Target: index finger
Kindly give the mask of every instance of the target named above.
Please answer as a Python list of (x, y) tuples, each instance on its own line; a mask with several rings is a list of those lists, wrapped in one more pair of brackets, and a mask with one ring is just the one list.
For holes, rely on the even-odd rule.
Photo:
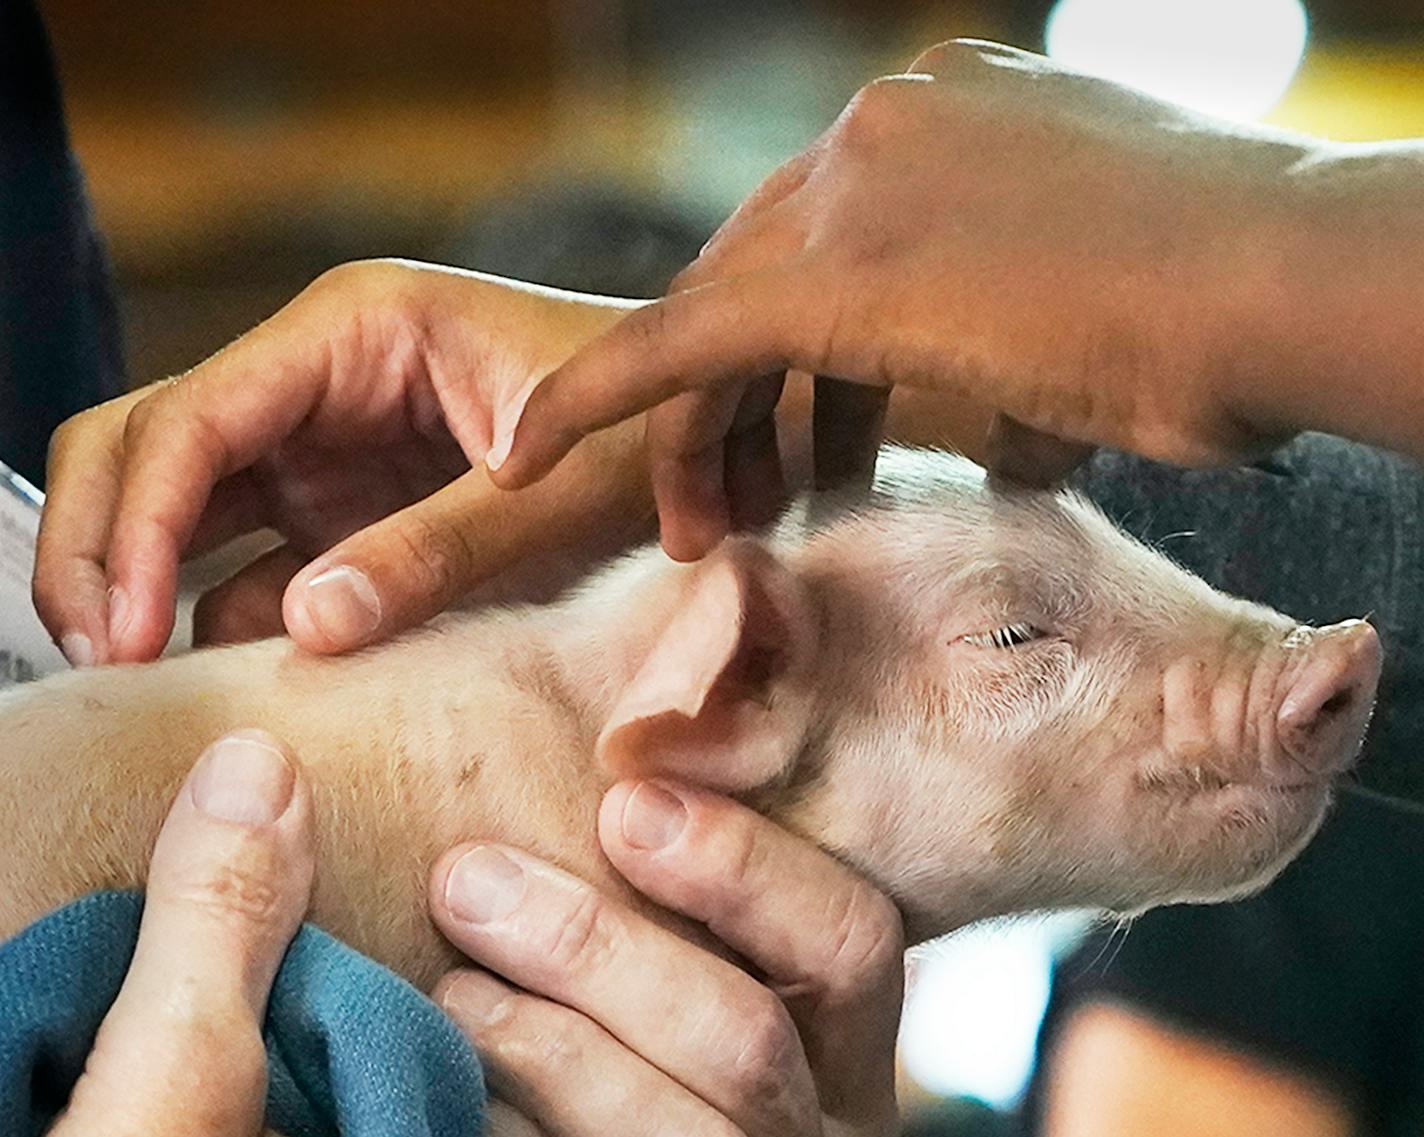
[(172, 625), (179, 564), (219, 480), (247, 467), (294, 431), (321, 402), (330, 376), (330, 330), (319, 307), (296, 301), (181, 379), (155, 393), (132, 409), (126, 429), (122, 484), (106, 552), (111, 594), (109, 640), (113, 660), (149, 659), (162, 649)]
[(821, 342), (814, 320), (817, 312), (804, 313), (795, 338), (791, 318), (796, 275), (783, 266), (717, 281), (671, 295), (632, 312), (542, 380), (530, 396), (512, 434), (496, 438), (486, 461), (497, 484), (507, 489), (520, 488), (542, 478), (586, 435), (620, 422), (690, 389), (718, 387), (756, 375), (817, 368), (796, 345)]
[(698, 920), (763, 973), (797, 1020), (825, 1112), (844, 1119), (871, 1120), (894, 1114), (894, 1046), (903, 991), (903, 931), (898, 911), (881, 892), (823, 851), (730, 799), (706, 791), (660, 782), (620, 782), (605, 795), (599, 818), (600, 840), (609, 860), (632, 884), (656, 902)]

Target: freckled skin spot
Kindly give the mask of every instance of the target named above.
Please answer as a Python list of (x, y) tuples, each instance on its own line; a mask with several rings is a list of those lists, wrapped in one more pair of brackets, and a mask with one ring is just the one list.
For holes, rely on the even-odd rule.
[(457, 788), (465, 789), (479, 776), (485, 761), (484, 755), (476, 753), (460, 766), (455, 777), (455, 784)]

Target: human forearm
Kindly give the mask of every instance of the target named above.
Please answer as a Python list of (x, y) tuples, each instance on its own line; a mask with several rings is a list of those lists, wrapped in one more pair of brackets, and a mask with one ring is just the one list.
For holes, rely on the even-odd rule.
[(1424, 457), (1424, 323), (1418, 311), (1424, 298), (1424, 142), (1347, 146), (1326, 145), (1285, 173), (1282, 187), (1285, 203), (1275, 278), (1261, 297), (1238, 367), (1223, 370), (1223, 398), (1245, 422), (1274, 435), (1316, 429)]

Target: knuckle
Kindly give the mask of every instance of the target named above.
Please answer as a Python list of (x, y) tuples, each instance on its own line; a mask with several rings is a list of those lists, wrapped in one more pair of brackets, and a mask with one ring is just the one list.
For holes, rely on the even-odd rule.
[(223, 924), (240, 926), (265, 927), (274, 923), (284, 909), (284, 890), (251, 865), (223, 864), (209, 871), (201, 878), (178, 883), (171, 894), (173, 899)]
[(61, 634), (67, 629), (60, 627), (64, 610), (64, 600), (69, 594), (69, 590), (64, 588), (49, 577), (45, 563), (42, 559), (37, 561), (35, 574), (31, 582), (31, 601), (41, 621), (53, 636)]
[(82, 412), (62, 422), (52, 433), (48, 445), (48, 468), (53, 469), (54, 463), (86, 433), (95, 422), (94, 418), (97, 408)]
[(549, 1004), (536, 1004), (521, 1008), (521, 1013), (509, 1016), (503, 1024), (503, 1029), (488, 1037), (482, 1036), (479, 1041), (482, 1054), (505, 1072), (527, 1082), (537, 1079), (541, 1084), (556, 1085), (584, 1067), (593, 1055), (595, 1030), (590, 1022), (575, 1012)]
[(465, 592), (474, 582), (476, 559), (474, 547), (468, 535), (459, 527), (449, 523), (439, 524), (414, 512), (404, 519), (392, 533), (401, 553), (402, 579), (414, 582), (422, 594), (443, 599), (452, 598)]
[(917, 87), (917, 82), (898, 75), (878, 77), (861, 88), (850, 101), (836, 124), (835, 134), (841, 147), (858, 148), (869, 148), (877, 146), (898, 129), (904, 117), (907, 89)]
[(761, 827), (752, 815), (738, 811), (729, 815), (721, 822), (728, 846), (722, 862), (727, 868), (720, 874), (721, 890), (731, 896), (745, 896), (767, 864), (768, 852)]
[(328, 329), (349, 325), (353, 319), (363, 321), (377, 315), (387, 315), (404, 311), (413, 275), (410, 265), (397, 258), (365, 258), (342, 263), (322, 272), (289, 305)]
[(33, 576), (30, 583), (31, 601), (40, 619), (52, 633), (58, 635), (70, 629), (60, 626), (78, 590), (72, 586), (78, 575), (71, 569), (67, 570), (52, 542), (42, 539), (38, 548)]
[(124, 451), (131, 454), (140, 446), (145, 438), (152, 437), (156, 431), (160, 432), (164, 422), (169, 393), (181, 388), (174, 380), (134, 404), (125, 417), (122, 433)]
[(727, 226), (723, 225), (708, 241), (704, 246), (698, 257), (677, 273), (672, 279), (667, 289), (669, 294), (687, 291), (703, 283), (708, 273), (708, 265), (726, 239), (725, 234)]
[(579, 885), (567, 916), (549, 942), (545, 954), (545, 966), (556, 973), (576, 976), (593, 974), (603, 970), (616, 955), (623, 940), (607, 903), (595, 890), (585, 885)]
[(186, 1037), (184, 1051), (193, 1057), (193, 1068), (212, 1072), (222, 1067), (234, 1082), (251, 1084), (266, 1076), (266, 1053), (258, 1027), (249, 1008), (236, 999), (222, 998), (215, 1004), (212, 997), (219, 993), (205, 991), (189, 999), (171, 999), (161, 1006), (165, 1013), (183, 1016)]
[(389, 264), (380, 258), (368, 258), (345, 262), (326, 269), (314, 278), (302, 293), (306, 297), (320, 297), (334, 294), (346, 297), (353, 291), (364, 290), (374, 277), (382, 276), (389, 268)]
[(821, 982), (828, 994), (857, 995), (900, 974), (903, 968), (904, 941), (902, 920), (893, 903), (882, 893), (867, 882), (859, 879), (846, 894), (834, 924), (835, 932), (828, 942)]
[(782, 1098), (802, 1053), (799, 1035), (785, 1006), (768, 991), (743, 1011), (738, 1020), (738, 1044), (730, 1072), (734, 1093), (741, 1102), (751, 1105), (771, 1103)]
[[(619, 328), (625, 329), (637, 346), (652, 345), (663, 341), (673, 329), (669, 301), (663, 298), (645, 306), (620, 323)], [(679, 277), (693, 270), (694, 266), (688, 266)], [(683, 284), (682, 288), (691, 287), (691, 284)], [(680, 291), (675, 286), (670, 292)]]
[(583, 1067), (588, 1051), (586, 1032), (580, 1030), (555, 1029), (539, 1031), (528, 1048), (528, 1058), (542, 1070), (575, 1070)]
[(945, 76), (959, 70), (974, 66), (982, 62), (982, 44), (972, 40), (960, 38), (942, 42), (932, 46), (915, 58), (908, 70), (912, 72), (924, 72), (940, 76)]

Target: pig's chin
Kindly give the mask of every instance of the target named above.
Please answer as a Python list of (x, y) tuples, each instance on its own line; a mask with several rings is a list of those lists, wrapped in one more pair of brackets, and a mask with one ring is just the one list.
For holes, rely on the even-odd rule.
[(1200, 770), (1186, 770), (1138, 781), (1140, 789), (1158, 803), (1158, 809), (1150, 810), (1175, 836), (1178, 851), (1195, 850), (1196, 871), (1186, 873), (1185, 886), (1173, 899), (1180, 901), (1213, 902), (1243, 898), (1263, 888), (1305, 847), (1322, 822), (1332, 798), (1333, 779), (1323, 778), (1286, 782), (1258, 779), (1232, 779)]

